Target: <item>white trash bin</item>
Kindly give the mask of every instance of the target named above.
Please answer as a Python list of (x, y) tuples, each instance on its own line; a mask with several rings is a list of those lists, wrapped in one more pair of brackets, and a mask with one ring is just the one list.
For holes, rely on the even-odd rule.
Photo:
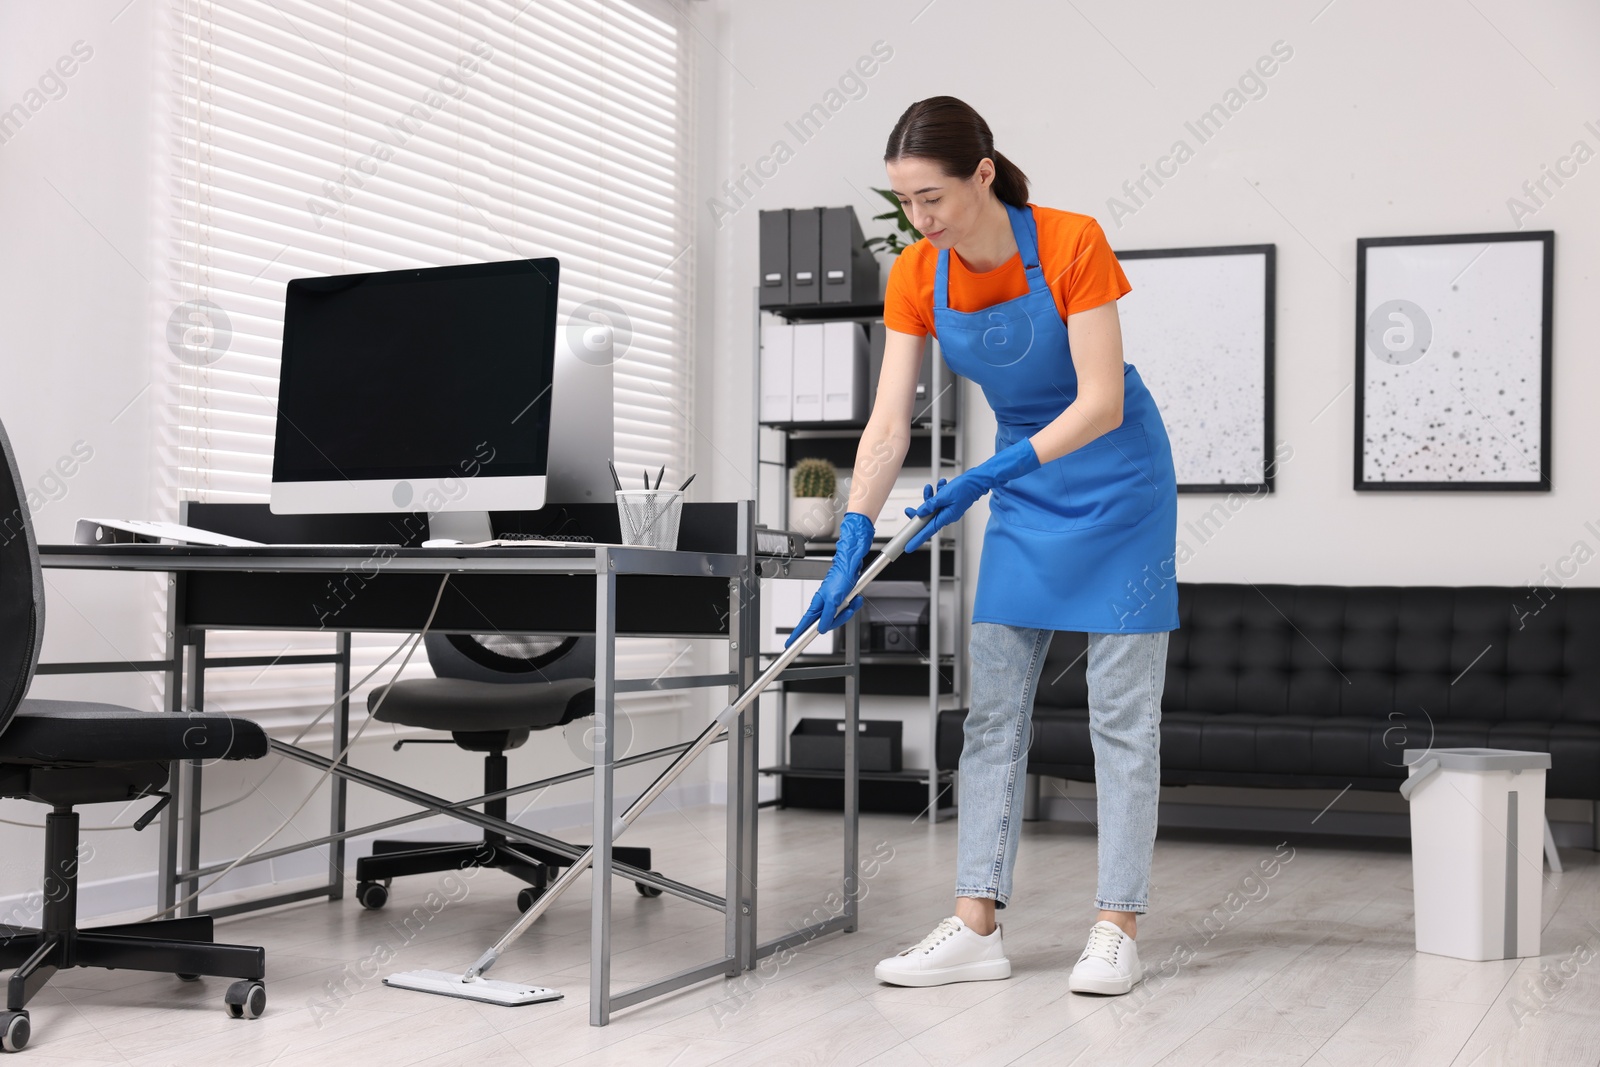
[(1409, 800), (1417, 951), (1477, 961), (1540, 955), (1545, 775), (1551, 764), (1549, 753), (1486, 748), (1449, 749), (1405, 749), (1401, 755), (1411, 774), (1400, 786), (1401, 795)]

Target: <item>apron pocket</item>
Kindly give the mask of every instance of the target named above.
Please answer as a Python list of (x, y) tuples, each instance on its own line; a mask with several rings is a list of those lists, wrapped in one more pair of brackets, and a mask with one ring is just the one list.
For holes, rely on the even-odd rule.
[(1155, 474), (1148, 438), (1141, 422), (1123, 425), (1053, 462), (1062, 479), (1075, 529), (1103, 526), (1123, 526), (1137, 524), (1153, 510), (1157, 498)]
[(995, 488), (991, 493), (990, 509), (994, 517), (1008, 525), (1044, 531), (1063, 532), (1074, 528), (1078, 520), (1070, 511), (1070, 499), (1058, 469), (1059, 459)]
[[(1041, 531), (1062, 532), (1073, 529), (1079, 519), (1070, 511), (1070, 497), (1059, 469), (1061, 460), (1057, 459), (994, 489), (990, 495), (991, 515), (1008, 525)], [(1002, 424), (997, 428), (996, 453), (1031, 435), (1025, 429)]]

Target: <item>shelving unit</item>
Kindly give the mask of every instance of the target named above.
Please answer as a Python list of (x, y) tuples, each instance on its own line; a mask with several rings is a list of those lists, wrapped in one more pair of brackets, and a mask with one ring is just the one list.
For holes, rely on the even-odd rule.
[[(863, 653), (860, 658), (860, 695), (926, 696), (928, 768), (909, 768), (892, 774), (863, 772), (860, 779), (893, 782), (923, 781), (927, 786), (927, 814), (931, 822), (939, 820), (939, 794), (953, 782), (953, 771), (934, 772), (939, 710), (960, 706), (965, 688), (962, 659), (956, 652), (966, 646), (963, 539), (959, 522), (938, 532), (917, 552), (904, 555), (886, 567), (881, 579), (926, 581), (930, 590), (928, 648), (922, 653)], [(804, 442), (804, 455), (824, 457), (843, 473), (852, 471), (864, 424), (831, 422), (764, 425), (753, 417), (752, 470), (756, 471), (757, 519), (787, 529), (789, 473), (796, 459), (794, 444)], [(935, 338), (926, 357), (934, 361), (929, 376), (931, 399), (923, 418), (914, 420), (902, 472), (925, 471), (930, 484), (963, 468), (964, 459), (958, 379), (953, 378), (947, 391), (938, 389), (941, 355)], [(752, 417), (760, 411), (762, 327), (767, 314), (791, 323), (849, 320), (869, 324), (882, 318), (883, 304), (859, 305), (825, 304), (762, 308), (758, 286), (754, 294)], [(794, 768), (787, 763), (787, 697), (790, 692), (842, 692), (842, 683), (835, 679), (785, 681), (774, 685), (763, 699), (776, 711), (776, 764), (760, 768), (760, 774), (824, 779), (840, 777), (838, 772)], [(952, 611), (953, 648), (941, 649), (940, 614), (947, 597)], [(776, 504), (761, 499), (762, 474), (776, 468), (780, 478)], [(801, 662), (818, 666), (844, 662), (842, 653), (802, 653)], [(830, 556), (835, 540), (809, 540), (807, 555)], [(891, 537), (874, 538), (880, 549)], [(764, 664), (776, 656), (763, 653)]]

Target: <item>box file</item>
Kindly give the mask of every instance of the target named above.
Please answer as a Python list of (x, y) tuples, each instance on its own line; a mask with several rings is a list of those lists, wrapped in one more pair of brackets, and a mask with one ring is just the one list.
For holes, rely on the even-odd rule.
[(824, 323), (803, 323), (792, 326), (793, 334), (792, 378), (793, 384), (792, 420), (796, 422), (817, 422), (823, 419)]
[[(799, 621), (821, 584), (821, 580), (774, 578), (767, 581), (762, 589), (761, 608), (763, 618), (761, 647), (764, 652), (781, 653), (785, 647), (784, 643)], [(830, 653), (836, 650), (836, 642), (839, 628), (817, 636), (807, 647), (806, 653)]]
[(796, 208), (790, 210), (789, 247), (790, 267), (789, 305), (820, 304), (821, 232), (821, 208)]
[(799, 602), (799, 580), (773, 578), (763, 582), (760, 601), (761, 621), (761, 634), (760, 649), (764, 652), (780, 653), (788, 634), (798, 622), (803, 609)]
[(790, 302), (790, 263), (789, 249), (790, 209), (759, 211), (759, 259), (760, 280), (758, 305), (762, 308), (784, 306)]
[(866, 332), (860, 323), (849, 321), (821, 323), (823, 334), (823, 421), (864, 422), (868, 415), (868, 341)]
[(864, 245), (864, 236), (853, 206), (821, 208), (821, 259), (822, 279), (820, 303), (870, 304), (879, 300), (880, 267), (877, 258)]
[(786, 423), (793, 420), (793, 351), (795, 326), (786, 323), (764, 322), (762, 326), (762, 344), (760, 356), (761, 383), (758, 418), (761, 423)]

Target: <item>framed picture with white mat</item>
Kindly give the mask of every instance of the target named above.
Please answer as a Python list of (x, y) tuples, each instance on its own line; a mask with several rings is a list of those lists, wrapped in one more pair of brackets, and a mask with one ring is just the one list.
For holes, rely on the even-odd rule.
[(1253, 245), (1122, 251), (1116, 254), (1133, 288), (1118, 304), (1125, 361), (1134, 365), (1157, 403), (1171, 443), (1178, 491), (1192, 493), (1271, 492), (1274, 479), (1273, 445), (1275, 245)]
[(1363, 238), (1357, 240), (1354, 489), (1359, 490), (1550, 490), (1553, 230), (1438, 236)]

